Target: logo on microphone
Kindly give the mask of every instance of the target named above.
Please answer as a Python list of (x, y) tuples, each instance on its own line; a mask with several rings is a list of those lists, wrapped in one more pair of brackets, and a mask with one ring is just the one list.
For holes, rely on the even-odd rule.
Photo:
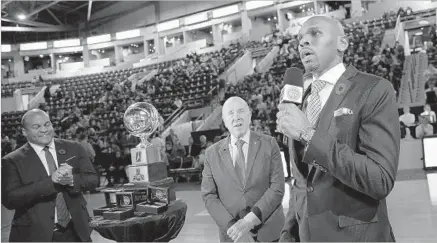
[(304, 88), (291, 85), (286, 85), (281, 91), (281, 102), (284, 101), (296, 103), (300, 104), (302, 101), (303, 89)]
[(301, 94), (301, 92), (296, 88), (297, 89), (291, 88), (287, 90), (287, 95), (290, 100), (298, 100), (300, 98)]

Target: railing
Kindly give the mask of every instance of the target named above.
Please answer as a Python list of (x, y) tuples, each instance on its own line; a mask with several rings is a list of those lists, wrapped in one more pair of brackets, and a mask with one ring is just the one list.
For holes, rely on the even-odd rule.
[(185, 105), (182, 106), (174, 111), (164, 122), (162, 132), (166, 130), (179, 116), (179, 115), (183, 113), (186, 109)]
[[(201, 120), (204, 120), (205, 116), (206, 116), (205, 113), (203, 113), (192, 122), (191, 123), (192, 127), (192, 131), (196, 131), (197, 127), (196, 126), (197, 122)], [(200, 124), (199, 127), (201, 126)]]

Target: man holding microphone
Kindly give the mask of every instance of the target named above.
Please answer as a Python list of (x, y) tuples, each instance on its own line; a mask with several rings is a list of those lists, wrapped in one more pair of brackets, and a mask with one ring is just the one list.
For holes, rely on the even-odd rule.
[[(353, 66), (345, 67), (343, 63), (343, 54), (348, 47), (348, 40), (340, 23), (328, 17), (317, 16), (311, 18), (304, 23), (298, 36), (300, 56), (306, 72), (312, 76), (312, 83), (303, 93), (299, 102), (280, 104), (277, 119), (278, 130), (288, 137), (288, 143), (293, 163), (293, 174), (295, 178), (290, 195), (290, 206), (280, 238), (280, 242), (299, 241), (395, 241), (393, 233), (388, 217), (385, 199), (392, 189), (394, 185), (398, 164), (400, 141), (400, 132), (397, 108), (392, 85), (385, 79), (357, 71)], [(302, 80), (296, 90), (303, 90)], [(284, 89), (294, 88), (287, 85)], [(284, 92), (285, 97), (290, 92)]]

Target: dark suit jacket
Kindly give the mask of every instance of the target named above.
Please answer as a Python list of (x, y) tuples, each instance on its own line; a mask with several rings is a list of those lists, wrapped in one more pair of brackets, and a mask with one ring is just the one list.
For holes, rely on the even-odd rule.
[(75, 142), (59, 139), (55, 139), (55, 148), (57, 152), (58, 165), (64, 163), (67, 159), (72, 158), (66, 162), (73, 167), (73, 172), (74, 186), (64, 186), (53, 183), (51, 177), (47, 173), (42, 163), (32, 147), (27, 143), (17, 150), (5, 156), (2, 160), (2, 204), (7, 208), (15, 211), (10, 234), (10, 241), (28, 241), (47, 242), (52, 241), (54, 225), (55, 201), (58, 192), (62, 192), (76, 231), (81, 240), (86, 241), (90, 239), (90, 235), (92, 230), (89, 226), (89, 215), (86, 206), (86, 202), (82, 194), (83, 191), (87, 191), (95, 189), (97, 185), (98, 178), (86, 152), (80, 144)]
[[(400, 130), (393, 86), (385, 79), (358, 71), (351, 65), (340, 78), (334, 88), (320, 115), (316, 131), (306, 152), (303, 152), (303, 146), (297, 142), (291, 143), (291, 151), (295, 182), (291, 190), (289, 210), (281, 236), (281, 241), (291, 241), (300, 237), (300, 241), (395, 241), (387, 213), (386, 198), (392, 189), (394, 185), (397, 170), (400, 145)], [(349, 108), (354, 114), (333, 117), (334, 111), (340, 108)], [(299, 236), (293, 233), (299, 231)], [(306, 92), (306, 98), (310, 92)]]
[(220, 241), (232, 241), (227, 235), (227, 231), (241, 216), (246, 214), (251, 211), (261, 220), (262, 224), (256, 227), (259, 241), (273, 241), (278, 239), (284, 222), (284, 217), (282, 205), (282, 200), (284, 193), (284, 177), (279, 146), (273, 137), (250, 131), (250, 137), (246, 171), (246, 179), (244, 183), (240, 182), (235, 170), (229, 149), (229, 137), (225, 138), (206, 149), (201, 191), (207, 210), (219, 227)]

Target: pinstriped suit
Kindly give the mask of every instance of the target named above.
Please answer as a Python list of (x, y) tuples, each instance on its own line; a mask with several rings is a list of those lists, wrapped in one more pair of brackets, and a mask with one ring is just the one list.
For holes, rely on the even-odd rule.
[[(400, 144), (400, 129), (398, 121), (398, 116), (393, 87), (388, 81), (378, 77), (357, 71), (354, 67), (349, 66), (335, 85), (321, 113), (316, 127), (316, 131), (306, 152), (303, 152), (303, 146), (298, 142), (290, 143), (290, 154), (294, 156), (293, 173), (295, 181), (290, 194), (290, 207), (284, 227), (281, 233), (281, 241), (395, 241), (389, 221), (385, 198), (393, 188), (397, 170)], [(349, 108), (354, 114), (333, 117), (334, 111), (343, 107)], [(305, 99), (307, 99), (310, 90), (306, 90)], [(304, 101), (303, 110), (308, 102)]]

